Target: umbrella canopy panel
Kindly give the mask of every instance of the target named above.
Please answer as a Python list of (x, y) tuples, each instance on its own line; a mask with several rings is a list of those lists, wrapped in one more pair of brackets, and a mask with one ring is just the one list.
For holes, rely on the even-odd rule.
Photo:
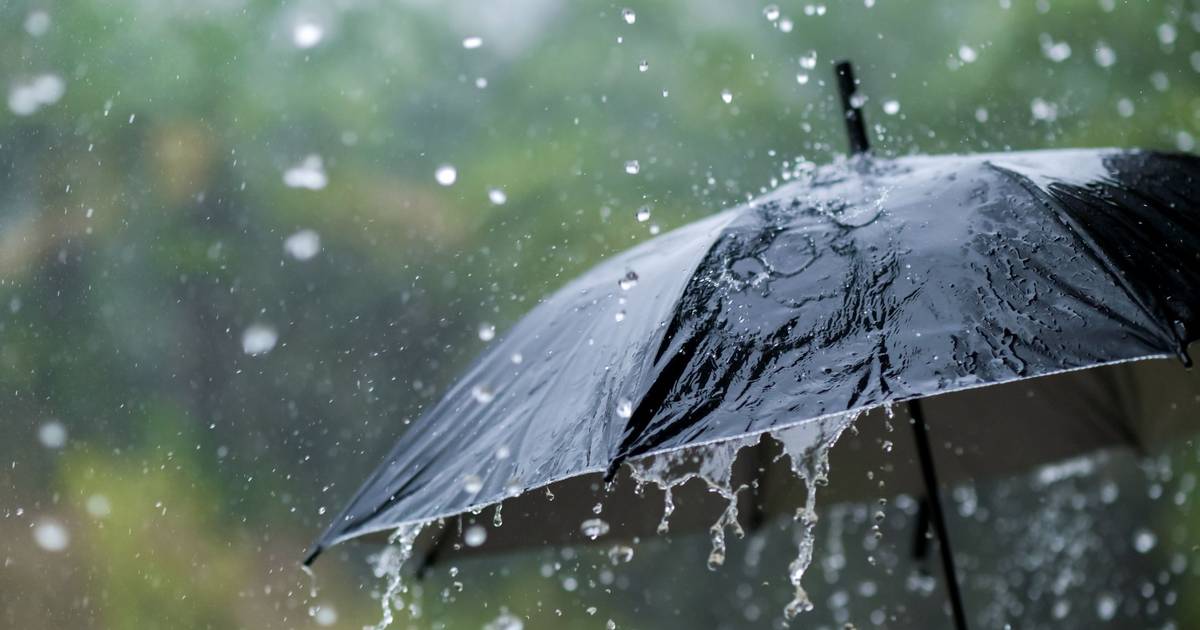
[(350, 537), (460, 513), (572, 476), (609, 470), (630, 458), (757, 433), (894, 402), (1140, 358), (1181, 355), (1200, 329), (1200, 159), (1144, 152), (1072, 150), (1050, 152), (904, 158), (893, 161), (859, 159), (798, 173), (797, 181), (751, 203), (649, 241), (597, 267), (540, 304), (476, 362), (446, 396), (413, 426), (320, 540), (314, 551)]

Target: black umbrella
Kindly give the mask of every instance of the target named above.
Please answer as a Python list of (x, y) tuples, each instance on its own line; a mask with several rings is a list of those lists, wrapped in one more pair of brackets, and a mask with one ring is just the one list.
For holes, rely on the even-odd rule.
[[(850, 67), (837, 66), (853, 157), (825, 167), (798, 166), (792, 182), (755, 201), (657, 237), (603, 263), (546, 299), (485, 352), (436, 406), (418, 420), (318, 541), (306, 562), (330, 545), (365, 534), (464, 513), (543, 486), (584, 489), (580, 476), (601, 473), (612, 480), (621, 462), (793, 427), (792, 459), (827, 446), (857, 413), (907, 401), (915, 433), (914, 446), (940, 547), (956, 623), (966, 627), (935, 478), (1003, 471), (1112, 445), (1147, 446), (1197, 419), (1194, 406), (1165, 420), (1151, 404), (1171, 387), (1195, 387), (1195, 379), (1144, 361), (1157, 376), (1146, 377), (1130, 361), (1175, 356), (1188, 363), (1187, 348), (1200, 334), (1200, 161), (1194, 156), (1106, 149), (875, 159), (866, 154), (867, 142)], [(935, 458), (926, 432), (932, 430), (953, 455)], [(1013, 395), (1016, 384), (1041, 396)]]

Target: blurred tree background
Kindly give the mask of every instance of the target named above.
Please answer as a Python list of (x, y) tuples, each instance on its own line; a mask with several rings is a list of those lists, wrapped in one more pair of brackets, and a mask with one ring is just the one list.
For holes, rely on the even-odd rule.
[[(0, 84), (8, 98), (0, 113), (0, 542), (0, 626), (16, 628), (286, 628), (374, 623), (379, 585), (358, 560), (333, 552), (319, 568), (321, 592), (315, 600), (296, 565), (308, 544), (417, 415), (483, 346), (478, 327), (504, 329), (546, 294), (609, 254), (770, 189), (796, 162), (835, 160), (845, 147), (829, 62), (847, 56), (857, 62), (875, 148), (883, 155), (1091, 146), (1129, 146), (1192, 151), (1200, 131), (1200, 4), (1192, 0), (882, 0), (778, 3), (779, 17), (762, 4), (710, 0), (639, 2), (516, 0), (510, 2), (181, 0), (57, 3), (12, 0), (0, 6)], [(531, 594), (540, 564), (514, 562), (485, 605), (448, 607), (410, 623), (477, 628), (510, 599), (537, 598), (553, 610), (554, 588)], [(596, 628), (618, 613), (575, 613), (560, 622)]]

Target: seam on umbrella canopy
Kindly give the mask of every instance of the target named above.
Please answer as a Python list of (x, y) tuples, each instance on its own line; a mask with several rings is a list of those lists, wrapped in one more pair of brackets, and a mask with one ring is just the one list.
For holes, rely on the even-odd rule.
[[(994, 382), (965, 384), (930, 394), (911, 396), (888, 401), (882, 405), (870, 405), (784, 423), (769, 428), (651, 451), (630, 458), (625, 461), (634, 461), (657, 456), (676, 451), (702, 447), (788, 429), (808, 423), (849, 414), (860, 414), (882, 406), (899, 404), (912, 400), (930, 398), (943, 395), (1037, 379), (1075, 372), (1147, 360), (1167, 360), (1175, 357), (1167, 353), (1156, 353), (1062, 369), (1027, 377), (1018, 377)], [(504, 499), (469, 505), (460, 509), (449, 510), (428, 518), (402, 520), (382, 526), (365, 527), (350, 534), (343, 534), (315, 547), (308, 560), (310, 561), (323, 550), (346, 541), (377, 533), (395, 530), (402, 526), (424, 524), (457, 516), (503, 503)], [(524, 490), (522, 494), (538, 490), (565, 480), (586, 475), (604, 473), (608, 467), (584, 469), (541, 482)]]

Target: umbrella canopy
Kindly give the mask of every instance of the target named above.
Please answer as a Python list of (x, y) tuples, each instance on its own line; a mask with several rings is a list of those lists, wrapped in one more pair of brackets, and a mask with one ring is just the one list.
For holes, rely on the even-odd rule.
[[(464, 512), (583, 473), (610, 472), (630, 458), (779, 429), (811, 420), (918, 398), (1145, 358), (1185, 355), (1200, 329), (1200, 160), (1191, 156), (1116, 150), (1068, 150), (1047, 152), (852, 160), (797, 173), (794, 180), (763, 198), (661, 236), (605, 262), (546, 299), (479, 358), (442, 400), (417, 421), (318, 542), (316, 550), (355, 536)], [(1063, 429), (1064, 440), (1029, 440), (1027, 423), (1013, 423), (1008, 442), (1056, 458), (1109, 441), (1137, 441), (1122, 424), (1097, 424), (1087, 440), (1069, 438), (1089, 432)], [(1078, 388), (1106, 391), (1084, 379)]]

